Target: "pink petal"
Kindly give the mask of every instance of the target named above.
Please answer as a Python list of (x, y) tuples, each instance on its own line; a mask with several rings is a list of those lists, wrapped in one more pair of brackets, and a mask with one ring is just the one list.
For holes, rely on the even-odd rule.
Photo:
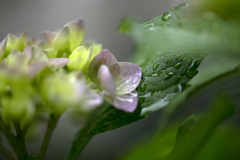
[(111, 65), (117, 62), (117, 61), (113, 54), (107, 50), (106, 49), (102, 51), (94, 57), (90, 65), (89, 70), (89, 76), (91, 80), (92, 81), (97, 84), (98, 84), (97, 74), (99, 69), (101, 65), (105, 65), (109, 67)]
[(1, 60), (4, 54), (6, 48), (7, 42), (7, 38), (5, 38), (0, 44), (0, 60)]
[(27, 57), (30, 61), (31, 58), (32, 52), (31, 50), (31, 47), (30, 46), (26, 46), (25, 50), (23, 52)]
[(100, 95), (93, 91), (89, 90), (86, 92), (86, 101), (84, 106), (81, 106), (86, 110), (91, 110), (99, 106), (103, 103), (103, 99)]
[(79, 18), (75, 20), (68, 23), (68, 24), (72, 30), (76, 32), (80, 31), (85, 30), (85, 24), (83, 19), (81, 18)]
[(51, 44), (52, 44), (54, 40), (57, 36), (57, 33), (49, 31), (42, 31), (42, 33), (45, 39)]
[(110, 72), (114, 79), (116, 90), (116, 94), (120, 94), (119, 95), (130, 93), (136, 89), (140, 83), (141, 79), (142, 72), (141, 68), (137, 65), (132, 63), (126, 62), (117, 62), (119, 63), (112, 64), (109, 68)]
[(105, 95), (111, 99), (115, 96), (115, 87), (113, 79), (109, 70), (107, 66), (103, 65), (102, 64), (98, 72), (99, 85), (101, 89), (102, 90), (104, 95)]
[(63, 67), (68, 64), (70, 60), (67, 58), (50, 58), (48, 59), (50, 63), (50, 64), (54, 66), (54, 69), (57, 69)]
[(134, 112), (137, 107), (138, 103), (138, 95), (137, 91), (133, 91), (133, 92), (127, 94), (121, 95), (116, 95), (113, 105), (116, 108), (120, 110), (124, 110), (123, 111), (131, 113)]
[(43, 61), (40, 61), (36, 62), (30, 65), (29, 68), (30, 68), (29, 73), (30, 76), (33, 77), (44, 68), (47, 64), (47, 63)]

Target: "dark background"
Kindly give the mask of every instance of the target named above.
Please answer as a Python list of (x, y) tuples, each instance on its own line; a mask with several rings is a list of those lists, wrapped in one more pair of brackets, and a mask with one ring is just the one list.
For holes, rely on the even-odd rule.
[[(131, 41), (127, 36), (116, 34), (116, 29), (121, 18), (128, 15), (134, 15), (140, 18), (144, 21), (147, 21), (167, 11), (172, 7), (177, 6), (182, 0), (0, 0), (0, 39), (2, 39), (9, 33), (16, 33), (21, 32), (27, 29), (30, 37), (38, 37), (42, 39), (41, 31), (46, 30), (54, 31), (61, 28), (66, 23), (79, 17), (84, 18), (86, 25), (86, 33), (85, 40), (94, 40), (104, 45), (103, 48), (109, 49), (116, 57), (120, 61), (126, 60), (132, 53), (132, 46)], [(144, 139), (150, 136), (152, 132), (156, 129), (157, 122), (160, 112), (153, 113), (155, 114), (150, 114), (148, 118), (110, 132), (105, 133), (95, 136), (85, 149), (80, 157), (83, 160), (111, 160), (123, 154), (140, 139)], [(70, 146), (74, 133), (78, 128), (77, 126), (70, 123), (66, 116), (63, 116), (60, 121), (57, 128), (54, 133), (48, 150), (46, 156), (46, 160), (59, 160), (64, 159), (65, 153)], [(43, 137), (38, 137), (37, 140), (28, 142), (28, 148), (30, 154), (38, 153)], [(43, 135), (45, 131), (43, 127), (39, 132), (40, 135)], [(0, 159), (3, 159), (0, 155)]]

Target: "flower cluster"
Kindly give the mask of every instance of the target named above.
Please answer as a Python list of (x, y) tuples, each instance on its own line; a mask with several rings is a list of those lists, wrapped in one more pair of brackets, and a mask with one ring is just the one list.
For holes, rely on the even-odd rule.
[[(1, 115), (5, 123), (10, 123), (13, 121), (20, 121), (22, 126), (29, 122), (38, 114), (44, 112), (48, 112), (60, 115), (67, 109), (77, 110), (86, 113), (98, 106), (105, 100), (118, 109), (128, 112), (132, 112), (136, 109), (138, 102), (138, 95), (135, 89), (139, 85), (142, 71), (140, 67), (134, 64), (126, 62), (117, 62), (116, 58), (107, 50), (102, 51), (102, 46), (93, 42), (88, 43), (83, 41), (85, 30), (84, 20), (78, 19), (68, 23), (58, 33), (47, 31), (42, 32), (47, 42), (36, 39), (28, 39), (26, 31), (18, 36), (10, 34), (0, 43), (0, 89)], [(92, 89), (93, 84), (97, 85)]]

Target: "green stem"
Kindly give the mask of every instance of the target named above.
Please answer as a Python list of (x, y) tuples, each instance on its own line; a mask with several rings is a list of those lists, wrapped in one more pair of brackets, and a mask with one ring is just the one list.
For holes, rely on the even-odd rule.
[(79, 130), (76, 135), (73, 142), (72, 147), (68, 155), (67, 160), (77, 160), (79, 156), (84, 149), (85, 147), (92, 138), (94, 136), (89, 136), (89, 133), (94, 125), (97, 119), (101, 114), (104, 109), (108, 106), (108, 102), (107, 104), (106, 102), (97, 108), (92, 112), (87, 120), (87, 122), (84, 127)]
[(94, 136), (87, 136), (86, 132), (87, 134), (87, 132), (80, 130), (76, 135), (72, 145), (72, 147), (68, 155), (67, 159), (70, 160), (77, 160), (79, 156), (82, 152), (86, 146), (92, 138)]
[(0, 135), (0, 153), (1, 153), (7, 158), (10, 160), (18, 160), (18, 157), (17, 156), (11, 148), (5, 143), (4, 142), (2, 138), (3, 135)]
[(51, 137), (55, 128), (56, 128), (58, 121), (60, 117), (60, 116), (55, 115), (51, 114), (50, 117), (48, 124), (48, 126), (47, 130), (45, 134), (44, 140), (40, 151), (39, 156), (42, 158), (40, 159), (44, 159), (48, 146), (50, 142)]
[[(19, 160), (26, 160), (28, 156), (27, 150), (25, 142), (25, 139), (23, 135), (22, 137), (20, 132), (19, 131), (18, 136), (13, 135), (9, 130), (9, 129), (6, 128), (2, 121), (0, 121), (0, 131), (2, 131), (3, 132), (10, 143), (12, 147), (17, 155)], [(20, 131), (22, 130), (17, 130)]]

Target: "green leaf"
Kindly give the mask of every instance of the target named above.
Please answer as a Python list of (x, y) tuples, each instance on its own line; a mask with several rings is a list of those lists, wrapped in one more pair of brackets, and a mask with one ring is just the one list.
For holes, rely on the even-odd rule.
[(193, 9), (197, 14), (202, 13), (207, 11), (211, 11), (215, 13), (222, 18), (226, 20), (240, 20), (240, 9), (239, 11), (240, 5), (240, 1), (236, 0), (210, 0), (212, 1), (204, 0), (195, 0)]
[[(193, 109), (195, 112), (201, 112), (206, 110), (206, 107), (201, 107), (200, 109), (195, 108), (195, 110), (188, 104), (192, 104), (200, 98), (198, 97), (210, 97), (214, 94), (223, 91), (227, 93), (239, 104), (238, 96), (240, 93), (240, 88), (235, 86), (240, 86), (240, 70), (237, 66), (235, 70), (229, 71), (214, 78), (200, 85), (197, 85), (187, 91), (181, 95), (180, 95), (173, 100), (168, 107), (164, 110), (163, 119), (176, 119), (176, 116), (178, 117), (182, 118), (181, 117), (191, 114), (193, 114)], [(179, 112), (182, 112), (181, 116), (176, 115), (179, 115)], [(190, 107), (185, 107), (188, 106)]]
[(215, 100), (212, 106), (211, 112), (201, 117), (191, 116), (181, 124), (178, 130), (178, 133), (175, 146), (168, 159), (172, 160), (177, 159), (195, 159), (199, 152), (204, 147), (211, 136), (211, 135), (217, 126), (228, 118), (235, 114), (235, 106), (227, 95), (223, 94), (219, 94)]
[(141, 108), (137, 108), (137, 109), (135, 112), (131, 113), (127, 113), (123, 111), (115, 109), (115, 108), (111, 106), (104, 110), (101, 115), (97, 120), (90, 132), (89, 135), (94, 135), (102, 133), (108, 131), (113, 130), (128, 124), (132, 123), (141, 119), (145, 118), (147, 116), (140, 116)]
[(177, 134), (177, 126), (172, 126), (162, 131), (157, 131), (151, 139), (146, 141), (146, 140), (142, 142), (138, 142), (133, 149), (130, 150), (126, 155), (119, 159), (126, 160), (147, 160), (145, 159), (154, 160), (161, 160), (167, 157), (171, 152), (174, 147)]
[[(227, 95), (223, 94), (219, 94), (214, 101), (209, 112), (203, 115), (192, 115), (186, 119), (183, 123), (179, 125), (167, 126), (167, 128), (160, 130), (152, 137), (150, 141), (139, 144), (134, 148), (125, 156), (121, 159), (128, 160), (132, 160), (136, 159), (140, 160), (149, 159), (155, 160), (160, 159), (168, 160), (177, 159), (212, 159), (232, 159), (228, 157), (234, 157), (233, 159), (239, 156), (238, 152), (240, 145), (234, 145), (239, 138), (239, 130), (233, 127), (230, 127), (225, 124), (225, 127), (217, 128), (220, 124), (228, 118), (235, 114), (235, 106)], [(227, 137), (231, 134), (233, 137)], [(226, 149), (226, 146), (230, 148), (232, 149)], [(223, 151), (220, 153), (217, 151)], [(230, 141), (227, 140), (230, 138)]]
[(159, 56), (155, 55), (152, 59), (148, 61), (148, 65), (142, 68), (143, 72), (143, 76), (140, 85), (137, 90), (139, 94), (139, 101), (140, 105), (143, 109), (141, 114), (144, 114), (155, 111), (169, 104), (169, 101), (182, 92), (188, 85), (189, 80), (191, 79), (198, 73), (197, 68), (204, 57), (204, 53), (178, 52), (170, 50), (164, 53), (159, 52)]

